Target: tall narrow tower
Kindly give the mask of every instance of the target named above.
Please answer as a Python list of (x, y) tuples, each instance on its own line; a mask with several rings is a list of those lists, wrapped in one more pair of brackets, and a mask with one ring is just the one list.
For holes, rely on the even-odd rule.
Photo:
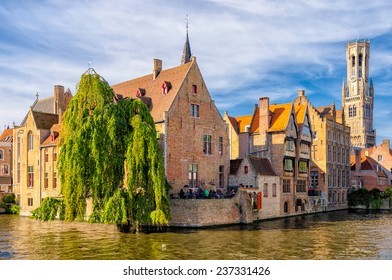
[(367, 148), (375, 145), (376, 141), (376, 132), (373, 128), (374, 91), (373, 84), (369, 76), (370, 42), (365, 39), (361, 41), (348, 42), (346, 46), (347, 80), (343, 82), (342, 91), (342, 106), (344, 109), (345, 120), (347, 125), (351, 128), (351, 146)]

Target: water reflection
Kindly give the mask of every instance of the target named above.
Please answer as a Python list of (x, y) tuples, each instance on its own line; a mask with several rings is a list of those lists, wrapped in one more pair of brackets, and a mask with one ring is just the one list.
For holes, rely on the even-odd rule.
[[(392, 238), (389, 233), (392, 226), (392, 215), (388, 213), (377, 214), (351, 213), (342, 211), (260, 222), (252, 225), (232, 226), (222, 228), (202, 229), (171, 229), (163, 233), (133, 234), (121, 233), (113, 226), (82, 223), (67, 223), (59, 221), (51, 222), (42, 222), (23, 217), (0, 215), (0, 259), (140, 259), (275, 259), (282, 260), (289, 259), (392, 259)], [(162, 250), (162, 244), (165, 244), (165, 250)]]

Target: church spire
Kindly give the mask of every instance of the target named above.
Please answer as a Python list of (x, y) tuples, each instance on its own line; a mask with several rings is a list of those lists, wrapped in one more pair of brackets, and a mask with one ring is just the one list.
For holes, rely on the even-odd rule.
[(191, 59), (191, 52), (189, 40), (188, 31), (189, 20), (189, 16), (187, 14), (186, 19), (186, 42), (185, 42), (183, 51), (181, 63), (182, 65), (189, 62)]

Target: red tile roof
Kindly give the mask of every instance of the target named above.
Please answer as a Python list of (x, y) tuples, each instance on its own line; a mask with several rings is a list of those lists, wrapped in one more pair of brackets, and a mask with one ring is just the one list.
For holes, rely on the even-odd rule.
[[(183, 83), (190, 69), (197, 65), (196, 60), (192, 60), (191, 62), (172, 68), (161, 71), (154, 81), (153, 74), (151, 74), (117, 84), (112, 86), (115, 93), (124, 97), (136, 98), (138, 92), (142, 91), (145, 92), (145, 97), (151, 98), (151, 114), (155, 122), (163, 121), (163, 112), (168, 111)], [(165, 83), (165, 87), (169, 84), (171, 87), (166, 95), (162, 93), (162, 87)]]
[(13, 140), (13, 129), (7, 129), (5, 130), (4, 130), (2, 134), (0, 136), (0, 141), (3, 142), (12, 142)]

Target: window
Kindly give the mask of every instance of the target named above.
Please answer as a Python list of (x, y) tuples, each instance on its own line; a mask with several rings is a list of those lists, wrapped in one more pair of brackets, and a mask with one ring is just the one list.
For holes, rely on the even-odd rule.
[(288, 158), (284, 159), (284, 171), (289, 172), (293, 172), (293, 159), (286, 159)]
[(8, 165), (4, 164), (2, 167), (2, 174), (8, 174), (9, 173), (9, 169)]
[(207, 155), (211, 155), (212, 153), (212, 151), (211, 146), (212, 146), (211, 142), (212, 136), (210, 135), (204, 135), (203, 138), (204, 145), (203, 148), (203, 153)]
[(272, 196), (275, 197), (277, 196), (277, 187), (276, 183), (273, 183), (272, 188)]
[(328, 151), (327, 160), (330, 161), (331, 161), (331, 147), (332, 146), (328, 145)]
[(28, 198), (28, 206), (33, 206), (33, 198)]
[(355, 67), (355, 56), (352, 56), (352, 60), (351, 58), (352, 63), (352, 67)]
[(46, 171), (44, 181), (44, 186), (46, 190), (48, 187), (48, 174)]
[(219, 137), (219, 155), (223, 155), (223, 137)]
[(197, 94), (197, 86), (196, 85), (192, 85), (192, 94)]
[(349, 106), (349, 118), (353, 117), (353, 110), (352, 106)]
[(283, 179), (283, 193), (290, 193), (290, 180), (288, 179)]
[(318, 138), (317, 131), (313, 131), (313, 140), (317, 140)]
[(199, 105), (197, 104), (191, 104), (191, 117), (199, 117)]
[(46, 162), (50, 161), (49, 160), (49, 158), (48, 149), (45, 149), (44, 156), (45, 163)]
[(296, 191), (297, 193), (302, 192), (306, 192), (306, 180), (298, 180), (297, 182)]
[(54, 152), (53, 155), (53, 161), (57, 161), (57, 152)]
[(221, 165), (219, 167), (219, 187), (222, 188), (224, 187), (224, 167), (225, 166)]
[(28, 136), (28, 150), (33, 150), (34, 146), (34, 137), (31, 131), (30, 133), (29, 131)]
[(291, 140), (286, 140), (285, 143), (285, 151), (295, 152), (295, 141)]
[(310, 138), (310, 131), (309, 126), (305, 125), (303, 127), (303, 133), (305, 136), (309, 136)]
[(352, 109), (353, 111), (352, 110), (353, 114), (352, 112), (353, 115), (351, 116), (356, 117), (357, 113), (357, 110), (355, 105), (354, 104)]
[(192, 187), (197, 187), (198, 177), (198, 165), (196, 164), (190, 164), (189, 167), (189, 171), (188, 175), (189, 181), (189, 186)]
[(318, 188), (318, 171), (311, 171), (310, 174), (310, 184), (311, 188), (315, 189)]
[(383, 161), (383, 156), (382, 155), (378, 155), (378, 161)]
[(34, 167), (32, 166), (28, 166), (28, 187), (30, 188), (34, 187)]
[(336, 148), (337, 147), (333, 146), (333, 162), (336, 162)]
[(268, 197), (268, 184), (266, 183), (264, 183), (263, 191), (263, 195), (264, 197)]
[(21, 140), (19, 135), (17, 138), (17, 159), (20, 159), (20, 152), (21, 148), (20, 150)]
[(248, 166), (244, 166), (244, 173), (247, 174), (248, 172)]
[(288, 213), (288, 203), (286, 202), (284, 202), (284, 213)]
[(363, 62), (363, 55), (361, 54), (359, 54), (358, 61), (358, 66), (361, 67)]
[(339, 146), (337, 149), (338, 150), (337, 154), (338, 152), (337, 161), (339, 164), (341, 161), (341, 150)]
[(20, 166), (20, 162), (18, 162), (17, 165), (17, 183), (19, 184), (20, 183), (21, 173)]
[(1, 160), (4, 159), (4, 151), (2, 150), (0, 150), (0, 158)]
[(309, 155), (310, 153), (310, 146), (308, 144), (302, 143), (301, 142), (300, 147), (301, 154)]
[(308, 171), (308, 165), (306, 161), (299, 161), (299, 172), (302, 173), (307, 173)]
[(54, 172), (53, 175), (53, 189), (56, 189), (57, 187), (57, 172)]

